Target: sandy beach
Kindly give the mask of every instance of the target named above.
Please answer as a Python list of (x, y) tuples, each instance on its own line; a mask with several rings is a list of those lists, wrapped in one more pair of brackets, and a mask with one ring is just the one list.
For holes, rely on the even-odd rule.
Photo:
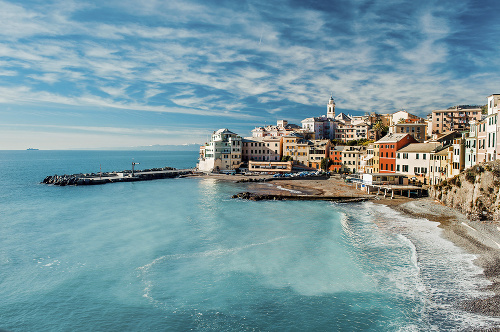
[(355, 184), (347, 184), (339, 177), (333, 177), (321, 179), (269, 179), (270, 176), (214, 175), (210, 174), (202, 177), (214, 178), (223, 181), (229, 181), (233, 182), (251, 179), (267, 179), (266, 182), (245, 182), (245, 191), (258, 194), (289, 195), (339, 196), (362, 197), (370, 197), (374, 203), (386, 205), (396, 210), (416, 218), (423, 218), (440, 223), (439, 227), (443, 229), (446, 238), (467, 252), (476, 256), (475, 264), (482, 268), (485, 276), (492, 283), (486, 288), (494, 293), (494, 296), (484, 299), (478, 299), (463, 303), (463, 307), (469, 311), (495, 317), (500, 317), (500, 223), (485, 221), (473, 221), (457, 211), (429, 198), (414, 199), (395, 195), (393, 200), (389, 195), (386, 199), (381, 195), (367, 195), (364, 191), (356, 189)]

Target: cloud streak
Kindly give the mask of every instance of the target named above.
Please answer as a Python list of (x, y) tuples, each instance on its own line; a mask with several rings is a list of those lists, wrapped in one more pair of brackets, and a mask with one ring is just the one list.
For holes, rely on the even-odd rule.
[[(500, 66), (499, 45), (490, 39), (500, 28), (493, 18), (487, 26), (472, 2), (426, 1), (417, 3), (406, 1), (359, 0), (346, 2), (288, 1), (273, 3), (255, 0), (248, 2), (193, 1), (179, 2), (149, 1), (143, 4), (132, 1), (110, 1), (100, 5), (88, 1), (72, 2), (55, 0), (44, 3), (1, 1), (0, 26), (0, 103), (16, 111), (18, 116), (8, 113), (10, 121), (19, 122), (27, 112), (49, 113), (50, 108), (91, 114), (108, 127), (115, 126), (110, 119), (117, 119), (131, 126), (136, 123), (157, 124), (167, 121), (184, 128), (203, 121), (205, 127), (215, 129), (235, 124), (247, 134), (253, 127), (271, 119), (282, 118), (297, 122), (306, 117), (323, 114), (328, 96), (333, 92), (338, 109), (348, 113), (391, 112), (404, 108), (415, 114), (424, 115), (434, 109), (459, 104), (482, 104), (488, 94), (496, 93), (496, 73), (490, 69)], [(500, 4), (487, 0), (488, 13), (500, 10)]]

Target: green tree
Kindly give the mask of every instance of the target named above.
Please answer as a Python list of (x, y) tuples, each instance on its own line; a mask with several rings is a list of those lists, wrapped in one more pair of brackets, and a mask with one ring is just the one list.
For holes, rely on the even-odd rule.
[(332, 163), (331, 164), (331, 159), (327, 157), (328, 158), (324, 158), (321, 160), (320, 167), (322, 170), (327, 171), (330, 166)]

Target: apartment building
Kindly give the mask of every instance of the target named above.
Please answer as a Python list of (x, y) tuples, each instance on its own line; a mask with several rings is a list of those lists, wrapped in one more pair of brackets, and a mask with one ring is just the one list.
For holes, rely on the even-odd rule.
[(469, 126), (469, 122), (473, 120), (477, 121), (481, 120), (481, 108), (476, 108), (456, 107), (451, 109), (443, 110), (432, 110), (432, 127), (431, 134), (438, 134), (442, 133), (446, 131), (460, 131), (467, 130)]
[(375, 144), (375, 148), (378, 149), (377, 153), (378, 153), (380, 165), (378, 173), (396, 173), (396, 154), (398, 150), (409, 144), (418, 142), (409, 134), (397, 133), (391, 133), (378, 140)]
[(236, 134), (226, 129), (219, 129), (212, 134), (210, 142), (200, 148), (198, 167), (199, 171), (214, 172), (226, 170), (230, 170), (238, 168), (242, 159), (242, 138)]
[(329, 157), (331, 142), (330, 140), (309, 140), (309, 161), (308, 166), (313, 168), (320, 169), (321, 167), (321, 161), (326, 158)]
[(336, 172), (340, 172), (342, 165), (342, 152), (344, 148), (344, 146), (336, 146), (330, 148), (329, 157), (331, 161), (331, 164), (329, 170), (332, 171)]
[(439, 143), (412, 143), (398, 150), (396, 156), (396, 172), (405, 175), (410, 179), (414, 178), (416, 180), (426, 184), (429, 182), (429, 176), (431, 153), (437, 149), (440, 145)]
[(361, 155), (365, 153), (366, 149), (366, 146), (342, 146), (342, 164), (341, 171), (344, 172), (355, 173), (359, 172), (361, 157)]
[(246, 162), (249, 161), (280, 161), (282, 156), (282, 137), (267, 136), (265, 137), (250, 137), (242, 139), (242, 161)]
[(405, 120), (409, 122), (404, 122), (396, 123), (389, 128), (389, 133), (407, 133), (412, 135), (419, 143), (423, 143), (426, 138), (426, 123), (422, 121), (414, 120), (416, 121), (409, 120)]

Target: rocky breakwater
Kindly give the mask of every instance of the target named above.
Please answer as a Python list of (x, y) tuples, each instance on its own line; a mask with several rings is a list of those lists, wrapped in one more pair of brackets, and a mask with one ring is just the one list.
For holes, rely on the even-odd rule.
[(188, 174), (193, 174), (192, 170), (177, 170), (171, 167), (165, 167), (161, 168), (155, 168), (135, 171), (132, 177), (132, 171), (126, 170), (119, 172), (87, 173), (83, 173), (67, 175), (58, 175), (48, 176), (42, 180), (42, 183), (52, 185), (62, 186), (73, 185), (95, 185), (108, 183), (142, 181), (176, 177)]
[(474, 166), (464, 171), (460, 174), (450, 179), (442, 181), (442, 183), (429, 187), (429, 196), (438, 200), (448, 206), (458, 210), (469, 218), (475, 220), (483, 220), (500, 221), (500, 160)]

